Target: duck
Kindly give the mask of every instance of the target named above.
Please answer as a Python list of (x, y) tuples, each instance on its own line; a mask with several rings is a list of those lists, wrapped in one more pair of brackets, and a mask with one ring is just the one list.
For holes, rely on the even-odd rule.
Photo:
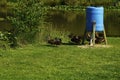
[[(104, 35), (96, 32), (95, 35), (95, 43), (98, 44), (104, 42), (105, 40), (103, 36)], [(86, 37), (87, 35), (86, 39), (89, 43), (91, 38), (91, 33), (87, 33)]]
[(86, 36), (86, 40), (89, 42), (91, 38), (91, 33), (87, 33)]
[(76, 44), (80, 44), (82, 38), (80, 37), (82, 36), (71, 34), (67, 36), (70, 38), (71, 42)]
[(104, 42), (105, 40), (103, 36), (103, 34), (100, 34), (96, 33), (95, 36), (95, 43), (98, 43), (96, 44)]
[(62, 43), (62, 39), (57, 37), (56, 37), (52, 39), (50, 37), (47, 41), (47, 42), (52, 45), (61, 45)]
[(96, 38), (95, 43), (98, 44), (104, 42), (106, 40), (103, 38)]

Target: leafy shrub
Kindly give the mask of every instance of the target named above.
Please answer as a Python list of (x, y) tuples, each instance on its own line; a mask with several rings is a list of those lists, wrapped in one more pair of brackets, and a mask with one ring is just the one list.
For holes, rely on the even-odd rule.
[[(10, 17), (9, 15), (8, 19), (11, 23), (13, 26), (13, 31), (12, 33), (13, 35), (18, 37), (22, 35), (25, 37), (24, 34), (26, 34), (26, 37), (31, 38), (27, 41), (31, 40), (35, 40), (34, 39), (35, 34), (39, 31), (39, 25), (43, 23), (44, 22), (44, 18), (43, 18), (45, 13), (45, 9), (42, 5), (42, 4), (43, 3), (38, 0), (28, 0), (30, 1), (22, 0), (17, 0), (17, 1), (16, 5), (17, 4), (14, 8), (13, 11), (13, 15), (15, 16)], [(29, 35), (30, 33), (31, 35)], [(30, 36), (32, 35), (32, 37)]]
[(1, 32), (0, 30), (0, 40), (1, 44), (0, 45), (1, 47), (5, 47), (6, 49), (7, 46), (12, 47), (12, 48), (17, 46), (17, 39), (12, 33), (8, 32)]

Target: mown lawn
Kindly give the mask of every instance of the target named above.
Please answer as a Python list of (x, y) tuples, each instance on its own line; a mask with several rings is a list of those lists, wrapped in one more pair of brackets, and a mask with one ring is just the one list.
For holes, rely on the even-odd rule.
[(0, 80), (120, 80), (120, 38), (108, 38), (108, 43), (113, 47), (107, 48), (79, 48), (75, 45), (62, 45), (57, 47), (53, 47), (45, 45), (29, 45), (22, 48), (6, 50), (0, 50)]

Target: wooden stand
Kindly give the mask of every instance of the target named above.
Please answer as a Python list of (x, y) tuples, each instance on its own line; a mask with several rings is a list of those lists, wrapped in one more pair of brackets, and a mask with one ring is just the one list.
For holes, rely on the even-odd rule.
[(82, 42), (83, 45), (84, 43), (87, 38), (87, 33), (90, 33), (89, 37), (90, 35), (90, 39), (89, 42), (90, 46), (94, 46), (95, 44), (96, 37), (94, 36), (96, 36), (96, 32), (99, 33), (101, 33), (102, 31), (104, 40), (105, 45), (107, 45), (107, 40), (106, 36), (105, 29), (104, 30), (99, 32), (95, 31), (96, 27), (96, 22), (94, 20), (92, 23), (93, 28), (92, 31), (87, 31), (87, 29), (85, 29), (84, 36)]

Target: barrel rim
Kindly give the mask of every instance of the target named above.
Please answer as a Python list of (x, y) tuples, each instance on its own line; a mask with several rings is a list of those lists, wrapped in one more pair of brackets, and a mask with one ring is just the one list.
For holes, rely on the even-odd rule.
[(104, 7), (102, 6), (88, 6), (87, 9), (104, 9)]

